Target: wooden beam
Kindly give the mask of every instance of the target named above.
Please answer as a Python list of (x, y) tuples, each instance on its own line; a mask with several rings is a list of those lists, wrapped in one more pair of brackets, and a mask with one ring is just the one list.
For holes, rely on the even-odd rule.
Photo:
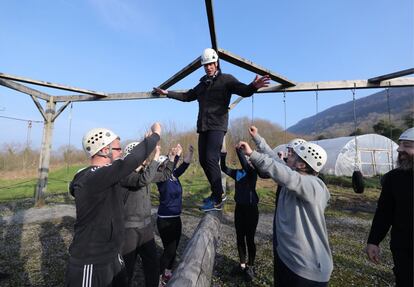
[(0, 85), (4, 86), (17, 91), (42, 99), (46, 101), (48, 101), (50, 97), (50, 95), (28, 87), (18, 83), (14, 82), (10, 80), (0, 79)]
[(239, 66), (252, 72), (256, 73), (260, 75), (269, 75), (271, 79), (286, 86), (293, 86), (296, 84), (295, 83), (280, 75), (279, 75), (272, 71), (262, 67), (248, 60), (242, 58), (231, 53), (220, 48), (218, 49), (219, 57), (222, 59), (235, 65)]
[(219, 237), (221, 224), (222, 212), (220, 211), (212, 211), (205, 214), (196, 229), (192, 237), (188, 243), (182, 256), (180, 264), (174, 272), (172, 277), (167, 286), (180, 287), (206, 287), (211, 285), (211, 278), (214, 265), (217, 244)]
[(45, 121), (47, 121), (47, 118), (44, 110), (40, 103), (37, 99), (37, 98), (32, 95), (30, 95), (31, 98), (41, 114)]
[(241, 97), (239, 97), (232, 103), (230, 105), (228, 109), (229, 111), (236, 107), (239, 102), (244, 99), (244, 98), (240, 96)]
[(161, 89), (167, 89), (182, 79), (201, 67), (200, 56), (199, 56), (188, 65), (181, 70), (175, 74), (169, 79), (157, 87)]
[(207, 13), (209, 27), (210, 35), (211, 40), (212, 48), (217, 51), (218, 47), (216, 35), (213, 8), (212, 0), (205, 0), (206, 9)]
[[(70, 101), (74, 102), (91, 101), (99, 101), (122, 100), (145, 99), (167, 98), (163, 96), (149, 92), (131, 92), (129, 93), (110, 93), (105, 97), (100, 97), (89, 95), (76, 95), (58, 96), (54, 96), (54, 101), (59, 102), (63, 102)], [(183, 92), (187, 90), (178, 90), (176, 91)]]
[(368, 79), (368, 82), (371, 83), (378, 83), (382, 81), (391, 79), (401, 77), (408, 75), (414, 74), (414, 68), (409, 69), (403, 70), (400, 71), (384, 75)]
[(72, 101), (68, 101), (64, 103), (59, 109), (54, 116), (53, 115), (52, 121), (56, 121), (55, 120), (65, 109), (71, 102)]
[(268, 87), (259, 89), (256, 93), (268, 93), (291, 92), (319, 91), (330, 90), (341, 90), (362, 89), (384, 88), (401, 87), (414, 86), (414, 77), (410, 77), (408, 78), (402, 78), (392, 79), (388, 81), (383, 81), (379, 83), (369, 83), (368, 80), (345, 80), (339, 81), (317, 82), (302, 82), (296, 83), (296, 85), (292, 87), (287, 87), (283, 85), (271, 85)]
[(12, 80), (20, 82), (23, 82), (31, 84), (43, 86), (51, 88), (53, 88), (75, 92), (103, 97), (107, 96), (106, 95), (106, 94), (100, 92), (73, 87), (68, 86), (54, 83), (36, 80), (6, 74), (2, 73), (0, 73), (0, 78)]

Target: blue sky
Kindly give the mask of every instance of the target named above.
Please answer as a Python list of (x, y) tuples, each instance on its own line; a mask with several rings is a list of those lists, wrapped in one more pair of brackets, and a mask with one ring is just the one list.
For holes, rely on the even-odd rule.
[[(195, 59), (207, 47), (211, 46), (204, 0), (150, 0), (54, 0), (22, 1), (2, 1), (0, 12), (0, 72), (25, 77), (105, 92), (120, 92), (149, 91)], [(218, 46), (276, 72), (294, 81), (319, 81), (365, 79), (414, 67), (414, 5), (412, 0), (339, 0), (331, 1), (315, 0), (279, 1), (215, 0), (213, 4), (214, 8)], [(100, 126), (112, 129), (124, 139), (140, 138), (145, 128), (156, 120), (181, 130), (188, 130), (195, 127), (198, 103), (184, 103), (167, 99), (74, 103), (72, 110), (68, 108), (55, 121), (53, 149), (69, 143), (69, 118), (72, 117), (70, 143), (80, 148), (82, 135), (91, 128)], [(33, 120), (43, 120), (29, 96), (0, 87), (0, 115)], [(315, 92), (287, 93), (287, 127), (302, 119), (314, 115), (316, 110)], [(281, 93), (254, 96), (254, 115), (284, 126), (283, 97)], [(27, 133), (27, 123), (0, 118), (0, 144), (9, 143), (25, 145)], [(319, 111), (353, 99), (350, 91), (319, 92)], [(254, 74), (222, 61), (222, 70), (235, 76), (242, 82), (248, 83), (254, 78)], [(246, 98), (231, 113), (231, 119), (252, 115), (252, 101)], [(171, 88), (184, 89), (193, 87), (204, 72), (201, 68)], [(36, 148), (40, 147), (43, 125), (34, 122), (31, 132), (31, 146)], [(32, 86), (53, 95), (66, 95), (72, 93)], [(371, 94), (378, 90), (357, 90), (357, 99)]]

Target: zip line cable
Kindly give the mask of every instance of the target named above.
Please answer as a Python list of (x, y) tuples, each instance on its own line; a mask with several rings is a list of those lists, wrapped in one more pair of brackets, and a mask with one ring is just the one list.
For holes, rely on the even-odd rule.
[(19, 118), (13, 117), (4, 116), (0, 116), (0, 118), (4, 118), (13, 120), (22, 121), (34, 123), (44, 123), (44, 121), (35, 120), (31, 120)]

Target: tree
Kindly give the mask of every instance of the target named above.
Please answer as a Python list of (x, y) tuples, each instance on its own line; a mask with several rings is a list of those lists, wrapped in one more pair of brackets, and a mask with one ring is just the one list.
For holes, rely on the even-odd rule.
[(392, 140), (397, 141), (399, 137), (399, 136), (402, 132), (402, 129), (400, 128), (394, 127), (396, 126), (388, 121), (382, 120), (381, 120), (372, 126), (375, 133), (385, 136), (392, 139)]
[(362, 135), (363, 133), (361, 129), (359, 128), (357, 128), (357, 130), (352, 132), (349, 136)]
[(414, 127), (414, 119), (413, 114), (408, 114), (403, 117), (404, 125), (408, 128)]

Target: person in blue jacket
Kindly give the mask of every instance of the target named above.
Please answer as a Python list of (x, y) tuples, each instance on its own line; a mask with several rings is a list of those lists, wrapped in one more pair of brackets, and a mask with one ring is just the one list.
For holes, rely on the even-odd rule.
[[(234, 169), (226, 167), (226, 150), (224, 144), (221, 153), (221, 170), (226, 174), (235, 180), (235, 192), (234, 199), (236, 203), (234, 218), (237, 240), (237, 246), (239, 257), (240, 266), (236, 269), (240, 272), (245, 275), (246, 281), (252, 281), (254, 277), (254, 263), (256, 255), (256, 246), (254, 240), (259, 217), (258, 204), (259, 198), (256, 192), (256, 184), (258, 174), (256, 170), (248, 161), (240, 149), (236, 146), (236, 152), (242, 167), (241, 169)], [(246, 263), (246, 245), (247, 243), (248, 260)]]
[(180, 239), (182, 231), (181, 213), (182, 207), (182, 196), (183, 190), (179, 178), (186, 170), (190, 164), (193, 156), (194, 149), (192, 145), (189, 145), (188, 152), (180, 166), (176, 168), (176, 165), (182, 152), (182, 147), (177, 144), (177, 151), (175, 159), (175, 163), (172, 174), (166, 181), (161, 182), (157, 182), (157, 185), (159, 193), (159, 206), (158, 211), (157, 226), (164, 249), (160, 259), (160, 268), (161, 282), (162, 286), (166, 285), (168, 281), (172, 276), (172, 270), (175, 260), (176, 252)]

